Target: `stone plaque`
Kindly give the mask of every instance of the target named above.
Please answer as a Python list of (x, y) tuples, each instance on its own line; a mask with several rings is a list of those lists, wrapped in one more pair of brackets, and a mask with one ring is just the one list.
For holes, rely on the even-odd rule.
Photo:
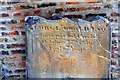
[(44, 78), (65, 78), (69, 77), (76, 78), (103, 78), (107, 77), (108, 73), (108, 65), (109, 59), (108, 61), (109, 53), (109, 29), (107, 20), (101, 17), (100, 16), (98, 20), (92, 21), (91, 22), (80, 19), (75, 23), (72, 21), (66, 18), (65, 18), (58, 20), (45, 20), (37, 24), (32, 26), (33, 28), (30, 30), (32, 35), (29, 43), (33, 43), (30, 45), (32, 49), (29, 49), (28, 54), (29, 52), (28, 58), (29, 58), (31, 62), (27, 64), (29, 69), (30, 67), (31, 71), (29, 71), (29, 76)]

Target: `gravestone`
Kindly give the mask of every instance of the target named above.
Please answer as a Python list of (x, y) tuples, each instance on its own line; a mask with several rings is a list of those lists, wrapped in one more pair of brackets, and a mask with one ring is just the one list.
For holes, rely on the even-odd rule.
[(30, 59), (28, 65), (28, 69), (32, 69), (28, 72), (28, 74), (30, 77), (49, 78), (65, 78), (69, 77), (78, 78), (105, 78), (108, 76), (109, 52), (109, 40), (108, 35), (109, 37), (109, 31), (108, 22), (105, 18), (101, 17), (98, 17), (100, 18), (94, 21), (92, 21), (92, 22), (80, 19), (78, 21), (76, 25), (73, 21), (72, 21), (66, 18), (65, 18), (58, 20), (43, 20), (43, 21), (32, 26), (32, 28), (30, 29), (28, 46), (29, 46), (28, 53), (32, 55), (28, 55), (28, 59)]

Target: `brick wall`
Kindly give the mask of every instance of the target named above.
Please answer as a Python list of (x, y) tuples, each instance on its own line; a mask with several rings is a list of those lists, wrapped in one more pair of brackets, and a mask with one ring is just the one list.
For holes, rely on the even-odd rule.
[[(79, 15), (85, 16), (85, 15), (90, 13), (95, 14), (101, 14), (105, 13), (106, 14), (106, 18), (108, 18), (108, 19), (112, 25), (112, 33), (116, 33), (118, 34), (118, 26), (119, 26), (118, 22), (120, 14), (118, 11), (118, 2), (114, 2), (98, 3), (73, 3), (75, 4), (63, 2), (62, 3), (58, 2), (55, 6), (44, 7), (46, 6), (39, 6), (39, 8), (32, 9), (28, 8), (25, 9), (19, 8), (17, 4), (13, 5), (5, 5), (2, 7), (7, 6), (8, 6), (8, 8), (4, 10), (4, 9), (0, 12), (2, 13), (6, 13), (10, 15), (10, 16), (5, 15), (5, 17), (3, 14), (3, 17), (0, 17), (1, 22), (2, 20), (13, 19), (17, 20), (18, 23), (14, 22), (10, 24), (7, 24), (3, 22), (0, 26), (5, 28), (3, 30), (2, 27), (0, 33), (1, 31), (0, 46), (0, 58), (4, 59), (4, 64), (8, 66), (9, 70), (12, 70), (12, 73), (10, 73), (11, 77), (22, 77), (25, 75), (25, 71), (22, 69), (26, 69), (25, 66), (25, 61), (24, 59), (26, 56), (24, 49), (25, 51), (25, 31), (24, 20), (23, 20), (26, 16), (31, 15), (37, 15), (42, 16), (48, 18), (54, 13), (59, 13), (63, 14), (67, 16), (70, 15), (74, 15), (74, 16), (78, 14)], [(119, 70), (119, 65), (120, 63), (117, 62), (120, 62), (117, 57), (112, 57), (113, 54), (118, 56), (119, 55), (118, 49), (113, 48), (116, 46), (115, 44), (117, 44), (117, 47), (119, 46), (118, 43), (118, 36), (114, 36), (114, 34), (112, 39), (116, 40), (117, 43), (114, 42), (116, 41), (113, 41), (113, 47), (111, 56), (113, 60), (112, 63), (110, 70), (112, 69), (115, 72), (111, 74), (114, 74), (113, 77), (118, 77), (117, 70)], [(66, 9), (71, 7), (72, 8), (79, 8), (77, 9)], [(18, 14), (15, 12), (19, 12), (22, 14)], [(21, 70), (21, 73), (19, 70), (17, 71), (15, 70), (19, 69)], [(11, 6), (14, 8), (9, 8), (9, 6)], [(26, 3), (25, 6), (27, 6)], [(1, 5), (3, 5), (2, 3)], [(63, 9), (60, 9), (61, 8)], [(16, 13), (16, 16), (15, 14)]]

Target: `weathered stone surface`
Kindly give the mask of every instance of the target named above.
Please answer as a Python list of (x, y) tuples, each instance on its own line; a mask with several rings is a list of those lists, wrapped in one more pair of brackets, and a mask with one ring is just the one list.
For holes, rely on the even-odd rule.
[(77, 25), (72, 22), (71, 20), (65, 18), (57, 21), (44, 21), (38, 24), (37, 27), (33, 32), (37, 38), (34, 38), (34, 43), (33, 41), (34, 47), (33, 45), (35, 53), (34, 51), (33, 61), (38, 63), (33, 63), (33, 68), (32, 68), (35, 73), (34, 75), (37, 77), (55, 77), (59, 78), (63, 77), (86, 78), (99, 78), (104, 77), (107, 75), (108, 71), (108, 62), (107, 57), (108, 59), (108, 54), (105, 50), (105, 49), (109, 51), (108, 38), (107, 39), (108, 35), (109, 27), (107, 26), (108, 22), (103, 19), (101, 19), (101, 18), (95, 21), (90, 22), (88, 21), (82, 21), (80, 20)]

